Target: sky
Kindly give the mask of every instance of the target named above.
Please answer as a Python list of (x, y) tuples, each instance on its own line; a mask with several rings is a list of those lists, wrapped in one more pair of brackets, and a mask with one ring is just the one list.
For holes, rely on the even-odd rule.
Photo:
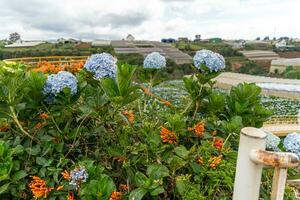
[(203, 38), (220, 37), (226, 39), (254, 39), (257, 37), (274, 36), (278, 37), (285, 36), (296, 38), (300, 38), (300, 0), (0, 0), (0, 39), (8, 38), (9, 34), (13, 32), (18, 32), (24, 40), (42, 40), (59, 38), (61, 37), (93, 40), (94, 39), (120, 39), (125, 38), (128, 34), (132, 34), (136, 39), (145, 40), (159, 40), (162, 38), (171, 38), (186, 37), (193, 39), (196, 34), (201, 34)]

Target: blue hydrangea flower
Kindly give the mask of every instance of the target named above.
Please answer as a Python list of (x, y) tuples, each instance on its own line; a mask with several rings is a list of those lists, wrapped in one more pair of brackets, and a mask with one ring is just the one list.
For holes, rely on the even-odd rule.
[(207, 66), (210, 70), (212, 72), (216, 72), (220, 71), (225, 68), (225, 60), (223, 56), (217, 53), (207, 50), (204, 49), (204, 50), (197, 51), (193, 59), (195, 67), (201, 70), (201, 65), (203, 64)]
[(105, 77), (114, 78), (116, 77), (116, 64), (117, 60), (111, 55), (107, 53), (102, 53), (100, 54), (95, 54), (90, 57), (89, 57), (84, 66), (85, 69), (90, 72), (94, 74), (95, 79), (100, 79)]
[(75, 76), (72, 73), (64, 71), (61, 71), (56, 74), (49, 75), (45, 84), (43, 88), (42, 93), (45, 96), (49, 96), (44, 100), (49, 103), (50, 103), (54, 101), (55, 97), (58, 94), (65, 88), (69, 88), (71, 90), (71, 94), (73, 95), (77, 93), (77, 80)]
[(277, 136), (271, 133), (267, 132), (266, 135), (267, 133), (266, 142), (266, 148), (271, 150), (278, 151), (279, 151), (279, 150), (278, 146), (280, 142), (280, 138)]
[(166, 58), (158, 53), (159, 52), (153, 52), (149, 54), (148, 54), (144, 60), (143, 64), (144, 68), (160, 69), (166, 67)]
[(283, 142), (283, 144), (286, 150), (296, 154), (300, 157), (300, 133), (291, 133), (287, 135)]
[(70, 183), (68, 184), (76, 186), (77, 190), (79, 188), (81, 183), (86, 182), (87, 178), (88, 178), (88, 174), (85, 168), (86, 167), (80, 167), (76, 168), (70, 172)]

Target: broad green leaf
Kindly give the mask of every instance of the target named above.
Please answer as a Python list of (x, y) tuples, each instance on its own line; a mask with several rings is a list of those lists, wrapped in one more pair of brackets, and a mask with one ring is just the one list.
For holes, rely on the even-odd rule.
[(130, 193), (129, 198), (129, 200), (142, 200), (142, 199), (145, 195), (147, 192), (148, 191), (142, 188), (138, 188), (134, 190)]
[(167, 167), (163, 165), (159, 164), (153, 164), (155, 165), (150, 165), (147, 169), (147, 175), (152, 178), (155, 179), (159, 179), (164, 177), (169, 176), (169, 171)]

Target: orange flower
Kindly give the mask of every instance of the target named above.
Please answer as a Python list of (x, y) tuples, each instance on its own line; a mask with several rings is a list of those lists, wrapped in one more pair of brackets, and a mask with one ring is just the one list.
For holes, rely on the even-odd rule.
[(43, 127), (43, 123), (39, 122), (34, 126), (34, 129), (39, 129)]
[(59, 186), (55, 189), (58, 191), (63, 189), (65, 187), (62, 185)]
[(170, 107), (173, 105), (168, 101), (164, 99), (160, 99), (161, 103), (162, 103), (167, 106)]
[(110, 200), (120, 200), (122, 196), (122, 193), (121, 192), (113, 191), (109, 199)]
[(204, 135), (205, 130), (205, 126), (203, 122), (199, 122), (195, 125), (193, 126), (195, 127), (191, 127), (187, 129), (189, 130), (187, 131), (194, 132), (197, 137), (203, 137)]
[(219, 150), (220, 152), (223, 146), (223, 141), (224, 143), (223, 139), (219, 138), (215, 138), (214, 136), (213, 140), (214, 144), (213, 142), (213, 146)]
[(9, 125), (7, 124), (3, 124), (0, 128), (0, 132), (7, 132), (9, 129)]
[(128, 120), (131, 124), (134, 122), (134, 117), (135, 119), (134, 113), (131, 111), (123, 111), (122, 114), (126, 116)]
[(67, 200), (74, 200), (75, 198), (74, 197), (74, 193), (72, 192), (68, 192)]
[(164, 143), (168, 143), (172, 144), (177, 142), (177, 137), (174, 132), (171, 131), (164, 127), (161, 127), (161, 130), (160, 135), (162, 136), (160, 136)]
[(34, 198), (47, 198), (48, 194), (55, 188), (50, 188), (46, 187), (46, 182), (40, 178), (36, 176), (32, 176), (32, 180), (33, 179), (29, 184), (29, 187), (31, 190), (33, 194)]
[(70, 180), (70, 174), (66, 169), (65, 171), (60, 174), (62, 175), (64, 179), (69, 180)]
[(217, 166), (221, 163), (222, 159), (222, 155), (218, 156), (215, 156), (210, 158), (209, 161), (209, 165), (212, 169), (216, 169)]
[(198, 157), (196, 160), (196, 161), (199, 165), (203, 165), (204, 163), (203, 157)]
[(118, 157), (114, 157), (113, 160), (116, 160), (117, 162), (121, 162), (120, 163), (125, 161), (127, 159), (125, 157), (119, 156)]
[(119, 188), (121, 191), (125, 191), (129, 190), (129, 186), (125, 184), (121, 184), (120, 183)]
[(46, 113), (41, 113), (40, 116), (40, 118), (44, 119), (48, 119), (49, 117), (50, 116)]
[(154, 94), (150, 91), (151, 90), (145, 87), (142, 87), (143, 92), (147, 95), (150, 96), (154, 96)]

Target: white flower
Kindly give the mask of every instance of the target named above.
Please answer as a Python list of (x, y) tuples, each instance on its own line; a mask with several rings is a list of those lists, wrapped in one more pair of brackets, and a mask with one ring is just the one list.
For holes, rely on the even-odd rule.
[(225, 60), (223, 56), (217, 53), (213, 52), (212, 51), (203, 49), (204, 50), (197, 51), (193, 59), (195, 67), (201, 70), (201, 65), (203, 64), (207, 66), (210, 70), (212, 72), (217, 72), (225, 68)]
[(266, 143), (266, 148), (272, 150), (278, 151), (278, 149), (279, 151), (278, 146), (280, 142), (280, 138), (277, 136), (271, 133), (267, 133), (269, 132), (265, 133), (267, 134)]
[(106, 77), (113, 78), (115, 78), (116, 74), (116, 64), (117, 60), (111, 55), (107, 53), (103, 53), (99, 54), (95, 54), (90, 57), (89, 57), (84, 66), (85, 69), (90, 72), (93, 73), (95, 78), (98, 79)]
[(151, 68), (158, 69), (166, 67), (166, 61), (165, 57), (161, 55), (157, 52), (153, 52), (149, 54), (148, 54), (144, 60), (143, 66), (145, 67), (143, 68)]
[(283, 142), (283, 144), (287, 151), (289, 151), (298, 155), (299, 157), (300, 155), (300, 133), (291, 133), (287, 135)]
[(83, 182), (87, 182), (86, 181), (88, 177), (88, 174), (85, 168), (86, 167), (80, 167), (76, 168), (70, 172), (70, 185), (72, 185), (76, 186), (77, 190), (79, 188), (81, 183)]

